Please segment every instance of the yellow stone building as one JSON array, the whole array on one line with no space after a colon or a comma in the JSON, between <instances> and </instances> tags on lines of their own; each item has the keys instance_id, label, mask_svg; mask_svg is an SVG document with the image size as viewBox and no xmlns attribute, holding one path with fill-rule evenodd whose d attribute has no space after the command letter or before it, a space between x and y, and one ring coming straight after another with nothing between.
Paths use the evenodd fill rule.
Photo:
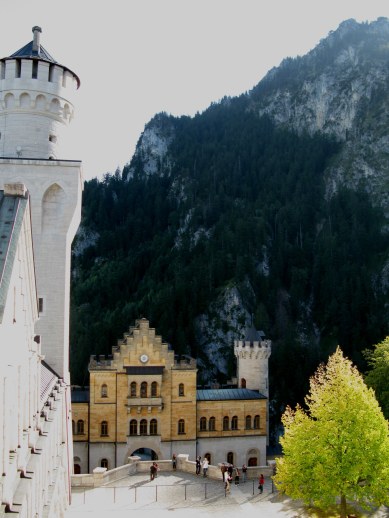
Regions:
<instances>
[{"instance_id":1,"label":"yellow stone building","mask_svg":"<svg viewBox=\"0 0 389 518\"><path fill-rule=\"evenodd\" d=\"M150 326L147 319L139 319L113 350L111 357L92 357L89 365L90 381L89 390L74 389L72 393L72 417L74 444L74 473L89 472L99 466L111 469L125 464L128 457L134 454L155 459L170 459L173 454L188 454L193 461L199 454L203 459L206 455L212 464L227 461L237 465L264 465L266 461L267 423L267 366L272 344L268 340L236 341L234 347L237 360L239 381L233 388L211 389L196 389L197 371L196 361L188 356L178 358L174 352Z\"/></svg>"}]
</instances>

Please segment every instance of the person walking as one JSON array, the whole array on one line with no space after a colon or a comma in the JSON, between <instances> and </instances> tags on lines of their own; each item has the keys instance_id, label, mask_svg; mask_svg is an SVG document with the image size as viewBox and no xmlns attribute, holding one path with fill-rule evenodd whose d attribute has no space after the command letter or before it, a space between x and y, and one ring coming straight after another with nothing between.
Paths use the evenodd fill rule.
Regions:
<instances>
[{"instance_id":1,"label":"person walking","mask_svg":"<svg viewBox=\"0 0 389 518\"><path fill-rule=\"evenodd\" d=\"M196 461L196 475L199 475L200 474L201 466L201 456L197 456Z\"/></svg>"},{"instance_id":2,"label":"person walking","mask_svg":"<svg viewBox=\"0 0 389 518\"><path fill-rule=\"evenodd\" d=\"M176 470L176 462L177 460L176 455L177 454L173 453L172 460L172 464L173 470Z\"/></svg>"},{"instance_id":3,"label":"person walking","mask_svg":"<svg viewBox=\"0 0 389 518\"><path fill-rule=\"evenodd\" d=\"M235 469L235 485L239 485L240 477L240 472L237 466Z\"/></svg>"},{"instance_id":4,"label":"person walking","mask_svg":"<svg viewBox=\"0 0 389 518\"><path fill-rule=\"evenodd\" d=\"M225 464L226 463L222 463L220 468L221 470L223 482L225 482L226 476L227 468Z\"/></svg>"},{"instance_id":5,"label":"person walking","mask_svg":"<svg viewBox=\"0 0 389 518\"><path fill-rule=\"evenodd\" d=\"M205 457L202 464L203 472L203 476L206 477L207 477L207 473L209 465L208 459Z\"/></svg>"},{"instance_id":6,"label":"person walking","mask_svg":"<svg viewBox=\"0 0 389 518\"><path fill-rule=\"evenodd\" d=\"M226 472L225 479L225 484L224 482L225 488L225 493L228 494L230 493L231 485L232 478L228 472Z\"/></svg>"},{"instance_id":7,"label":"person walking","mask_svg":"<svg viewBox=\"0 0 389 518\"><path fill-rule=\"evenodd\" d=\"M247 479L247 466L248 465L244 464L242 466L242 477L243 483L245 483Z\"/></svg>"},{"instance_id":8,"label":"person walking","mask_svg":"<svg viewBox=\"0 0 389 518\"><path fill-rule=\"evenodd\" d=\"M156 471L155 463L153 463L150 467L150 481L153 481L155 477Z\"/></svg>"},{"instance_id":9,"label":"person walking","mask_svg":"<svg viewBox=\"0 0 389 518\"><path fill-rule=\"evenodd\" d=\"M263 493L263 489L265 481L264 476L263 474L260 474L259 479L259 483L258 488L261 495Z\"/></svg>"}]
</instances>

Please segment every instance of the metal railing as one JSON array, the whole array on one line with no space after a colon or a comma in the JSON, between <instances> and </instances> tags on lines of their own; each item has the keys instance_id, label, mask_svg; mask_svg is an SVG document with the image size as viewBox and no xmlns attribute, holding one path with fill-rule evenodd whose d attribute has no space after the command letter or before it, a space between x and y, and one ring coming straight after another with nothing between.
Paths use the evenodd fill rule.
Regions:
<instances>
[{"instance_id":1,"label":"metal railing","mask_svg":"<svg viewBox=\"0 0 389 518\"><path fill-rule=\"evenodd\" d=\"M145 482L136 483L128 486L119 486L101 487L92 489L82 488L72 490L72 505L84 505L95 504L101 501L105 505L110 504L137 504L141 502L142 505L156 503L156 502L165 503L169 505L187 501L203 501L210 499L227 498L230 494L234 494L234 481L230 485L230 491L227 492L222 479L220 482L212 483L205 482L201 483L190 483L160 484L150 485ZM258 480L249 480L244 483L239 483L240 492L249 499L258 494ZM263 494L274 493L274 486L269 480L264 489Z\"/></svg>"}]
</instances>

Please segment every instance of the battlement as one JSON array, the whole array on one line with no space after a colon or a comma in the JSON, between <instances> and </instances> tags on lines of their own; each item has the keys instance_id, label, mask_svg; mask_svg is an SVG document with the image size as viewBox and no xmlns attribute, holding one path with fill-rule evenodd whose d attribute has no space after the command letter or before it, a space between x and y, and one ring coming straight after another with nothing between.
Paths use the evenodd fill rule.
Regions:
<instances>
[{"instance_id":1,"label":"battlement","mask_svg":"<svg viewBox=\"0 0 389 518\"><path fill-rule=\"evenodd\" d=\"M250 358L254 359L259 358L268 359L271 354L271 340L252 341L234 340L234 353L237 358Z\"/></svg>"}]
</instances>

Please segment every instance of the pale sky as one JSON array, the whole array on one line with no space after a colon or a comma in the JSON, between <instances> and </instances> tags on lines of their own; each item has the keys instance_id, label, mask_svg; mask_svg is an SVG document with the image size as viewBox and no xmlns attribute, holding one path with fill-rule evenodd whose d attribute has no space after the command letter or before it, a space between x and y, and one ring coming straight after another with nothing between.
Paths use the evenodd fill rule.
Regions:
<instances>
[{"instance_id":1,"label":"pale sky","mask_svg":"<svg viewBox=\"0 0 389 518\"><path fill-rule=\"evenodd\" d=\"M235 96L251 89L273 67L289 56L303 55L314 47L343 21L352 17L360 22L376 20L380 16L389 17L389 0L383 0L108 0L0 0L0 57L8 56L32 40L32 26L37 25L42 28L41 43L58 62L74 71L82 79L75 103L75 118L69 128L72 138L71 154L63 158L82 159L85 179L100 177L107 172L113 172L130 160L146 123L157 113L164 111L173 115L194 115L225 96Z\"/></svg>"}]
</instances>

